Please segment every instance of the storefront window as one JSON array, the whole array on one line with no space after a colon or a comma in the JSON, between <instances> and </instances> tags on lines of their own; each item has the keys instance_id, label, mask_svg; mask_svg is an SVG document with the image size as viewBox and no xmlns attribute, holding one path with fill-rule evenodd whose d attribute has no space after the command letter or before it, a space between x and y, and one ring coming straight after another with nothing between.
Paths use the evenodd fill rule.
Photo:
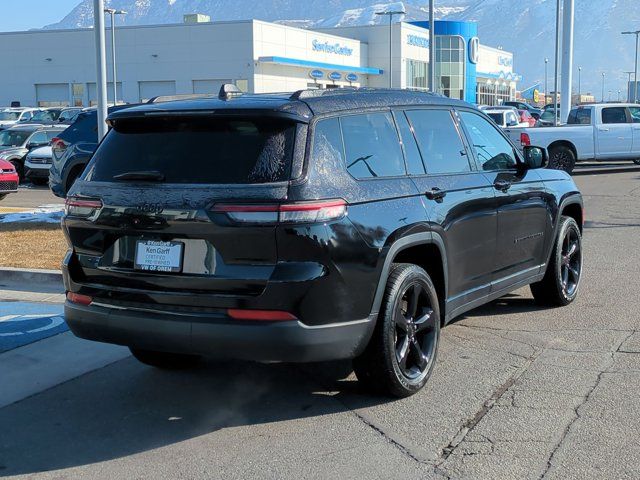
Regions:
<instances>
[{"instance_id":1,"label":"storefront window","mask_svg":"<svg viewBox=\"0 0 640 480\"><path fill-rule=\"evenodd\" d=\"M406 59L406 68L407 88L420 89L426 90L428 87L428 63L423 61Z\"/></svg>"},{"instance_id":2,"label":"storefront window","mask_svg":"<svg viewBox=\"0 0 640 480\"><path fill-rule=\"evenodd\" d=\"M491 83L485 83L479 82L476 87L476 101L478 104L491 106L500 105L507 101L513 100L515 97L513 90L509 84Z\"/></svg>"},{"instance_id":3,"label":"storefront window","mask_svg":"<svg viewBox=\"0 0 640 480\"><path fill-rule=\"evenodd\" d=\"M450 98L464 99L464 79L465 43L462 38L455 36L436 36L436 82L438 86L438 93L441 93Z\"/></svg>"}]
</instances>

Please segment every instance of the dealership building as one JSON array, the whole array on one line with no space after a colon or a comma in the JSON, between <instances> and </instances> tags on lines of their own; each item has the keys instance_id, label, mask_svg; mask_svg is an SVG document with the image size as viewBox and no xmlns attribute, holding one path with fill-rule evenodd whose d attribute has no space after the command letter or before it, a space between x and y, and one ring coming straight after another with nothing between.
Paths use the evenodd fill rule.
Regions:
<instances>
[{"instance_id":1,"label":"dealership building","mask_svg":"<svg viewBox=\"0 0 640 480\"><path fill-rule=\"evenodd\" d=\"M428 22L401 22L391 25L375 25L312 30L255 20L224 22L199 21L203 16L187 16L183 24L121 27L116 28L118 102L136 103L161 95L190 94L216 94L223 83L234 83L243 91L260 93L316 88L332 88L358 86L427 89L430 33ZM17 102L26 106L90 106L96 103L94 32L90 29L77 29L0 33L0 63L8 67L0 82L0 106ZM474 103L495 104L514 98L519 77L513 70L513 56L510 52L480 44L476 23L437 21L435 25L437 86L440 93ZM108 97L113 103L113 85L111 81L110 32L107 32Z\"/></svg>"}]
</instances>

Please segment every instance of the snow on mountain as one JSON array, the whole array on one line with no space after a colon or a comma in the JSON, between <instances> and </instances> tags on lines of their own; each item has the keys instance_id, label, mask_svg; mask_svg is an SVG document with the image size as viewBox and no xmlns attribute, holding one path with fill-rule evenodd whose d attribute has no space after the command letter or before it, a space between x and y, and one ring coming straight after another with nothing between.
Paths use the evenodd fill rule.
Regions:
<instances>
[{"instance_id":1,"label":"snow on mountain","mask_svg":"<svg viewBox=\"0 0 640 480\"><path fill-rule=\"evenodd\" d=\"M391 8L406 10L405 21L428 19L428 0L385 1L381 0L325 0L321 2L304 0L106 0L107 6L126 10L130 14L118 18L118 23L128 25L177 23L188 13L202 13L210 15L213 20L235 20L251 18L274 21L305 28L371 24L385 22L387 18L376 16L374 12ZM525 77L519 87L525 88L537 82L544 83L544 57L550 58L549 67L553 64L555 17L555 0L436 0L436 19L478 21L481 43L514 51L515 70ZM640 0L575 0L576 15L575 30L575 66L582 65L582 92L591 91L600 97L601 83L601 72L606 71L605 98L611 89L612 98L616 98L618 89L625 91L626 71L633 69L634 44L631 37L619 35L621 31L640 28ZM93 0L83 0L59 22L44 28L89 28L93 23ZM553 71L549 68L550 83ZM577 77L573 81L577 89Z\"/></svg>"}]
</instances>

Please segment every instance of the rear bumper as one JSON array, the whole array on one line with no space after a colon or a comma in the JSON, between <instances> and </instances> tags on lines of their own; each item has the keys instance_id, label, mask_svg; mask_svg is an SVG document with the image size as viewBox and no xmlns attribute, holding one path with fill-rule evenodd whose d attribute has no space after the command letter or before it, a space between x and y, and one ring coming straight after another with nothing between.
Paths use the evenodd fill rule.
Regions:
<instances>
[{"instance_id":1,"label":"rear bumper","mask_svg":"<svg viewBox=\"0 0 640 480\"><path fill-rule=\"evenodd\" d=\"M67 323L74 334L85 339L144 349L181 353L199 354L219 358L261 361L310 362L354 358L364 350L372 334L375 324L375 317L351 322L310 327L298 321L276 322L253 322L232 320L222 314L185 314L115 308L104 304L86 306L65 302L65 316Z\"/></svg>"}]
</instances>

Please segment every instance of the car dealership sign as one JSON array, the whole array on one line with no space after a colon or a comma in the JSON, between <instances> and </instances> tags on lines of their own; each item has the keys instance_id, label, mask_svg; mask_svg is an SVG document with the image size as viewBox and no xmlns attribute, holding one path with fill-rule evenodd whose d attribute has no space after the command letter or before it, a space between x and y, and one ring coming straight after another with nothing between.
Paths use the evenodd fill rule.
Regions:
<instances>
[{"instance_id":1,"label":"car dealership sign","mask_svg":"<svg viewBox=\"0 0 640 480\"><path fill-rule=\"evenodd\" d=\"M351 56L353 53L353 49L339 43L330 43L327 41L323 42L315 39L312 42L312 49L315 51L346 56Z\"/></svg>"}]
</instances>

